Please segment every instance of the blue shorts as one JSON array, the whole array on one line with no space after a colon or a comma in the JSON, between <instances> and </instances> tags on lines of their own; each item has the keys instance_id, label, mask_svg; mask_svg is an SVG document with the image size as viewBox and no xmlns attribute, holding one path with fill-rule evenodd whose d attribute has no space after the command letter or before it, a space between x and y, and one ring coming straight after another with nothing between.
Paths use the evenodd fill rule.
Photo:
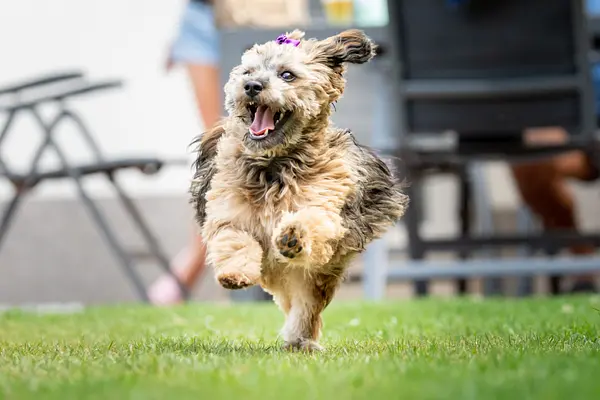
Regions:
<instances>
[{"instance_id":1,"label":"blue shorts","mask_svg":"<svg viewBox=\"0 0 600 400\"><path fill-rule=\"evenodd\" d=\"M178 36L172 46L171 51L171 59L177 63L182 63L212 65L218 64L219 60L219 43L218 32L215 23L214 14L212 6L203 2L189 1L188 2L181 18Z\"/></svg>"}]
</instances>

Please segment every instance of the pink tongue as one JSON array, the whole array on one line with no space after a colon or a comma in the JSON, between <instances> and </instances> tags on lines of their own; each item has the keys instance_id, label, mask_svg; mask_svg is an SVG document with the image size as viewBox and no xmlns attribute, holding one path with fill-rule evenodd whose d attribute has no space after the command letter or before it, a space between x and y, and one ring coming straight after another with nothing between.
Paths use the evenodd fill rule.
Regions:
<instances>
[{"instance_id":1,"label":"pink tongue","mask_svg":"<svg viewBox=\"0 0 600 400\"><path fill-rule=\"evenodd\" d=\"M266 130L274 130L274 117L272 111L266 106L262 105L257 108L254 119L249 129L253 134L257 136L261 136L265 134Z\"/></svg>"}]
</instances>

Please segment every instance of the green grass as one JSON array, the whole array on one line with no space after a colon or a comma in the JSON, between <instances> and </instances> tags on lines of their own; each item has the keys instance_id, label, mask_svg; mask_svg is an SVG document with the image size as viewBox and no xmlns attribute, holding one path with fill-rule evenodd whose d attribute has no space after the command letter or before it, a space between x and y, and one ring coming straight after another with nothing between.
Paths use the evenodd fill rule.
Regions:
<instances>
[{"instance_id":1,"label":"green grass","mask_svg":"<svg viewBox=\"0 0 600 400\"><path fill-rule=\"evenodd\" d=\"M235 306L191 305L169 309L158 309L142 306L95 308L74 315L39 315L13 311L0 314L0 398L71 399L282 399L486 399L600 399L600 299L593 297L517 300L448 300L436 299L378 304L352 303L335 303L325 313L324 353L316 355L292 354L279 350L278 332L283 318L272 304Z\"/></svg>"}]
</instances>

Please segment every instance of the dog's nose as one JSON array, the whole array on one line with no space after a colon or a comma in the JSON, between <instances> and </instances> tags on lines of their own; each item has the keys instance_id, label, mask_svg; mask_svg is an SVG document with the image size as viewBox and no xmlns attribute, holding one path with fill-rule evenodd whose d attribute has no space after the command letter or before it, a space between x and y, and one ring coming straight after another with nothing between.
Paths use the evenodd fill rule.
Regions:
<instances>
[{"instance_id":1,"label":"dog's nose","mask_svg":"<svg viewBox=\"0 0 600 400\"><path fill-rule=\"evenodd\" d=\"M254 97L260 93L263 89L263 85L260 82L256 81L250 81L245 84L244 88L246 95L251 96L249 97Z\"/></svg>"}]
</instances>

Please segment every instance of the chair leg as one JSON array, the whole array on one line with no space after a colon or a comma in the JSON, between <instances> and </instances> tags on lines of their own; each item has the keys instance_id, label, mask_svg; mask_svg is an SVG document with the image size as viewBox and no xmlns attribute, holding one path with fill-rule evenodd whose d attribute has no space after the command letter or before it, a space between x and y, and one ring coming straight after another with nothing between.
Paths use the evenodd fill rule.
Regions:
<instances>
[{"instance_id":1,"label":"chair leg","mask_svg":"<svg viewBox=\"0 0 600 400\"><path fill-rule=\"evenodd\" d=\"M413 200L420 194L420 185L421 181L418 172L412 171L410 175L412 178L411 185L406 189L407 194L412 201L405 215L405 223L407 231L408 241L408 252L411 260L422 260L425 255L425 251L420 234L420 228L419 230L421 210L418 208L422 202ZM420 297L428 295L429 291L429 282L425 280L414 281L414 291L416 296Z\"/></svg>"},{"instance_id":2,"label":"chair leg","mask_svg":"<svg viewBox=\"0 0 600 400\"><path fill-rule=\"evenodd\" d=\"M556 296L561 294L561 284L563 279L563 275L551 275L548 277L549 285L549 290L551 295ZM555 257L559 254L560 250L553 248L548 248L545 252L548 257Z\"/></svg>"},{"instance_id":3,"label":"chair leg","mask_svg":"<svg viewBox=\"0 0 600 400\"><path fill-rule=\"evenodd\" d=\"M145 302L149 302L145 287L140 276L135 269L131 258L124 249L102 215L99 209L93 201L84 190L83 185L79 176L73 176L79 197L82 199L84 205L99 229L99 230L115 256L122 267L125 274L132 283L140 299Z\"/></svg>"},{"instance_id":4,"label":"chair leg","mask_svg":"<svg viewBox=\"0 0 600 400\"><path fill-rule=\"evenodd\" d=\"M460 229L461 237L464 238L468 237L470 233L471 221L471 201L472 191L470 177L465 168L460 170L459 175L460 188L459 186L460 208L459 212L460 218ZM467 279L457 279L455 282L458 295L463 295L467 293L467 289L468 283ZM465 250L461 250L458 255L461 260L469 259L470 253Z\"/></svg>"},{"instance_id":5,"label":"chair leg","mask_svg":"<svg viewBox=\"0 0 600 400\"><path fill-rule=\"evenodd\" d=\"M533 217L530 211L524 206L520 206L517 212L517 232L520 234L526 234L532 232L533 228ZM521 297L530 296L534 293L534 279L531 275L526 277L519 278L517 288L517 296ZM530 257L533 255L533 251L527 246L521 246L517 252L520 258Z\"/></svg>"},{"instance_id":6,"label":"chair leg","mask_svg":"<svg viewBox=\"0 0 600 400\"><path fill-rule=\"evenodd\" d=\"M12 198L4 210L0 224L0 247L2 246L10 228L11 224L15 217L18 210L18 207L24 195L24 191L16 191Z\"/></svg>"},{"instance_id":7,"label":"chair leg","mask_svg":"<svg viewBox=\"0 0 600 400\"><path fill-rule=\"evenodd\" d=\"M168 274L169 274L174 278L181 290L184 298L186 301L189 297L189 291L174 273L170 267L170 262L158 240L152 232L135 203L125 192L123 188L119 185L114 176L110 176L109 178L121 202L130 215L145 241L148 248L153 257L158 261L158 265Z\"/></svg>"},{"instance_id":8,"label":"chair leg","mask_svg":"<svg viewBox=\"0 0 600 400\"><path fill-rule=\"evenodd\" d=\"M555 275L549 277L549 279L550 293L554 296L559 295L561 291L561 276Z\"/></svg>"},{"instance_id":9,"label":"chair leg","mask_svg":"<svg viewBox=\"0 0 600 400\"><path fill-rule=\"evenodd\" d=\"M132 283L139 297L145 302L149 302L145 287L139 275L135 269L131 258L121 245L103 217L99 209L85 191L82 181L82 176L70 167L68 160L64 152L55 142L52 136L54 131L58 125L64 118L68 118L69 114L62 111L53 119L51 123L46 123L35 107L31 111L34 118L44 132L45 136L43 144L39 147L32 164L31 174L35 173L38 162L46 148L52 147L61 164L68 172L68 176L74 181L78 196L81 198L84 205L108 245L121 265L125 274Z\"/></svg>"}]
</instances>

